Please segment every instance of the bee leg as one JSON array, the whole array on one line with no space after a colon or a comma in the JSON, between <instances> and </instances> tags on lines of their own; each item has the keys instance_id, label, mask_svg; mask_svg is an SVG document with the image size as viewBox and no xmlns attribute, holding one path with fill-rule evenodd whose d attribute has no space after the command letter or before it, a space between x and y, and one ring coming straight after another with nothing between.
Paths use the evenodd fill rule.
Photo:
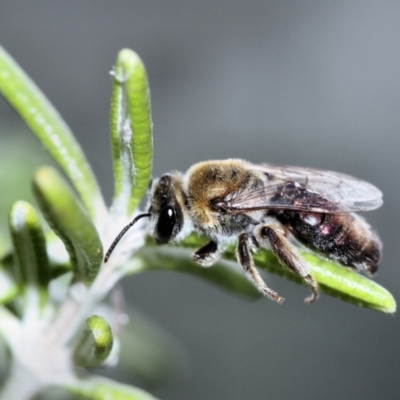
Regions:
<instances>
[{"instance_id":1,"label":"bee leg","mask_svg":"<svg viewBox=\"0 0 400 400\"><path fill-rule=\"evenodd\" d=\"M250 238L247 233L243 233L239 235L237 249L236 254L238 262L245 272L248 278L257 288L261 293L280 304L285 300L281 297L275 292L267 286L259 274L253 263L253 259L251 255L249 247L248 242Z\"/></svg>"},{"instance_id":2,"label":"bee leg","mask_svg":"<svg viewBox=\"0 0 400 400\"><path fill-rule=\"evenodd\" d=\"M214 264L220 258L221 254L218 248L218 243L212 240L206 244L198 250L192 254L192 257L195 262L204 267L208 267Z\"/></svg>"},{"instance_id":3,"label":"bee leg","mask_svg":"<svg viewBox=\"0 0 400 400\"><path fill-rule=\"evenodd\" d=\"M305 303L313 303L319 296L318 284L312 276L310 272L310 266L306 263L297 250L288 240L278 225L274 224L275 225L266 225L259 227L256 233L256 239L262 247L269 249L276 255L281 264L289 269L304 279L304 280L310 288L312 292L311 296L305 299Z\"/></svg>"}]
</instances>

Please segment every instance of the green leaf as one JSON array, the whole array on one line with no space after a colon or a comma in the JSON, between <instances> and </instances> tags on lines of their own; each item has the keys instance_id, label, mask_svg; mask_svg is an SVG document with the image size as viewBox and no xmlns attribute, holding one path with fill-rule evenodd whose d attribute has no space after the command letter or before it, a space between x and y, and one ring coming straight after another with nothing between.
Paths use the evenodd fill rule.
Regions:
<instances>
[{"instance_id":1,"label":"green leaf","mask_svg":"<svg viewBox=\"0 0 400 400\"><path fill-rule=\"evenodd\" d=\"M331 260L325 259L320 257L316 254L308 251L299 250L305 260L311 266L311 273L320 286L321 291L332 296L359 306L376 310L386 313L394 313L396 310L396 302L391 294L384 288L377 283L349 268L338 264ZM304 284L303 280L292 272L285 269L280 265L276 257L271 252L261 251L255 255L255 262L258 267L285 277L298 283ZM227 256L232 259L234 258L233 251Z\"/></svg>"},{"instance_id":2,"label":"green leaf","mask_svg":"<svg viewBox=\"0 0 400 400\"><path fill-rule=\"evenodd\" d=\"M95 378L89 378L76 381L65 386L65 388L70 392L82 396L86 396L90 399L95 400L110 400L108 399L117 400L158 400L150 394L138 388L116 382L112 380L104 378L97 377Z\"/></svg>"},{"instance_id":3,"label":"green leaf","mask_svg":"<svg viewBox=\"0 0 400 400\"><path fill-rule=\"evenodd\" d=\"M82 336L74 352L74 359L76 364L85 367L96 367L101 365L107 358L110 354L113 344L113 336L110 325L107 322L103 317L97 315L93 315L86 320L85 328Z\"/></svg>"},{"instance_id":4,"label":"green leaf","mask_svg":"<svg viewBox=\"0 0 400 400\"><path fill-rule=\"evenodd\" d=\"M18 200L25 200L32 203L34 199L31 190L31 184L32 172L41 165L45 164L49 164L52 160L47 153L43 151L42 147L38 140L33 136L28 128L22 124L7 125L0 118L0 158L1 162L0 179L0 187L3 188L0 199L0 254L4 254L10 250L11 246L8 223L8 218L11 207Z\"/></svg>"},{"instance_id":5,"label":"green leaf","mask_svg":"<svg viewBox=\"0 0 400 400\"><path fill-rule=\"evenodd\" d=\"M360 306L388 313L394 313L396 310L396 302L392 295L384 288L375 282L349 268L340 265L331 260L324 259L316 254L308 251L300 250L301 254L310 266L312 275L318 283L322 292L326 293L332 296ZM271 251L261 250L253 255L255 263L257 267L279 275L299 283L304 284L303 280L292 272L282 267L277 259ZM203 245L206 239L195 235L191 235L176 246L195 250ZM226 260L236 261L235 250L234 246L230 246L225 252L223 256ZM170 267L167 261L165 269L169 269Z\"/></svg>"},{"instance_id":6,"label":"green leaf","mask_svg":"<svg viewBox=\"0 0 400 400\"><path fill-rule=\"evenodd\" d=\"M208 268L202 267L197 264L192 260L191 253L187 248L180 248L177 246L157 246L154 241L149 240L147 245L136 253L134 258L126 265L127 273L134 273L145 270L148 271L152 270L173 271L188 273L192 275L197 276L233 292L253 298L258 298L262 296L258 291L247 279L238 266L230 262L222 260Z\"/></svg>"},{"instance_id":7,"label":"green leaf","mask_svg":"<svg viewBox=\"0 0 400 400\"><path fill-rule=\"evenodd\" d=\"M86 396L77 395L76 393L72 393L68 392L65 388L62 388L58 386L53 385L45 388L41 390L36 394L28 400L86 400L91 399Z\"/></svg>"},{"instance_id":8,"label":"green leaf","mask_svg":"<svg viewBox=\"0 0 400 400\"><path fill-rule=\"evenodd\" d=\"M346 267L339 265L332 261L323 259L312 253L302 252L304 259L308 262L311 267L313 277L317 280L323 292L357 305L391 314L396 312L396 301L389 291L374 281Z\"/></svg>"},{"instance_id":9,"label":"green leaf","mask_svg":"<svg viewBox=\"0 0 400 400\"><path fill-rule=\"evenodd\" d=\"M8 347L6 342L2 336L0 334L0 361L1 359L0 368L0 387L3 387L4 384L7 376L8 376L9 370L11 366L11 359Z\"/></svg>"},{"instance_id":10,"label":"green leaf","mask_svg":"<svg viewBox=\"0 0 400 400\"><path fill-rule=\"evenodd\" d=\"M9 225L15 252L15 265L18 269L15 274L25 296L26 307L32 308L36 306L39 309L43 307L47 299L47 286L50 279L50 273L45 241L44 236L38 215L33 207L28 203L24 201L18 201L12 207L9 218Z\"/></svg>"},{"instance_id":11,"label":"green leaf","mask_svg":"<svg viewBox=\"0 0 400 400\"><path fill-rule=\"evenodd\" d=\"M96 276L102 261L103 249L98 233L90 217L78 198L60 174L53 167L42 167L35 174L33 182L33 189L34 193L42 212L50 226L63 242L70 256L71 262L75 275L75 280L83 281L89 284Z\"/></svg>"},{"instance_id":12,"label":"green leaf","mask_svg":"<svg viewBox=\"0 0 400 400\"><path fill-rule=\"evenodd\" d=\"M9 302L20 294L20 289L21 289L16 280L13 269L13 258L9 255L4 257L0 260L0 305Z\"/></svg>"},{"instance_id":13,"label":"green leaf","mask_svg":"<svg viewBox=\"0 0 400 400\"><path fill-rule=\"evenodd\" d=\"M150 96L145 67L137 54L129 49L123 49L118 54L113 73L113 81L110 118L110 128L115 184L115 189L112 210L127 215L131 215L146 192L151 177L153 152Z\"/></svg>"},{"instance_id":14,"label":"green leaf","mask_svg":"<svg viewBox=\"0 0 400 400\"><path fill-rule=\"evenodd\" d=\"M96 179L79 145L76 141L70 129L49 101L35 84L5 50L0 45L0 92L36 135L50 154L61 167L74 185L91 216L97 221L101 221L104 217L106 210Z\"/></svg>"}]
</instances>

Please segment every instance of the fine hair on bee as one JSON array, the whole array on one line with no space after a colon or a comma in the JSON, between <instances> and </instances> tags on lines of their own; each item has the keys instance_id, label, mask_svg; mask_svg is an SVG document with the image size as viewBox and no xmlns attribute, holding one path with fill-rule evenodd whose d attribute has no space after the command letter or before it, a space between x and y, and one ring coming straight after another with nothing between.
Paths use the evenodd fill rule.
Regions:
<instances>
[{"instance_id":1,"label":"fine hair on bee","mask_svg":"<svg viewBox=\"0 0 400 400\"><path fill-rule=\"evenodd\" d=\"M124 228L111 245L105 256L106 263L121 237L141 218L149 217L152 234L158 244L182 240L193 231L207 236L210 240L193 254L193 260L202 267L212 266L221 256L226 245L236 242L236 259L248 278L262 294L281 304L284 299L266 285L255 267L251 253L252 249L264 248L272 251L284 267L301 277L311 290L311 296L306 299L309 304L319 296L318 285L311 273L310 266L306 263L292 239L313 251L333 259L345 266L369 274L375 274L381 257L382 244L365 219L354 212L373 210L382 205L382 193L374 185L351 176L336 172L299 167L264 164L256 165L240 159L230 159L201 162L194 165L184 174L174 171L163 175L151 183L149 194L149 204L147 212L138 215Z\"/></svg>"}]
</instances>

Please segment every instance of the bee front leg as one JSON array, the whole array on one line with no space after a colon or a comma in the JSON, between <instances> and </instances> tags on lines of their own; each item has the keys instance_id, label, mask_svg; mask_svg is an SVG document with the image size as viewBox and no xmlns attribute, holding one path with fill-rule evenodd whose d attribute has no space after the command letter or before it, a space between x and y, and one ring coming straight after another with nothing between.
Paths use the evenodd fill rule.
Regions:
<instances>
[{"instance_id":1,"label":"bee front leg","mask_svg":"<svg viewBox=\"0 0 400 400\"><path fill-rule=\"evenodd\" d=\"M245 272L249 280L256 286L258 290L266 296L280 304L285 300L266 285L254 265L253 259L251 255L248 243L249 239L249 235L247 233L243 233L239 235L237 249L237 259L240 265Z\"/></svg>"},{"instance_id":2,"label":"bee front leg","mask_svg":"<svg viewBox=\"0 0 400 400\"><path fill-rule=\"evenodd\" d=\"M214 264L221 257L221 253L218 248L218 243L212 240L206 244L198 250L192 254L192 257L195 262L204 267L208 267Z\"/></svg>"},{"instance_id":3,"label":"bee front leg","mask_svg":"<svg viewBox=\"0 0 400 400\"><path fill-rule=\"evenodd\" d=\"M319 297L318 285L317 283L311 274L309 265L306 263L297 250L289 241L285 236L278 224L262 225L258 228L255 235L257 240L261 246L272 251L277 257L281 264L289 269L304 279L311 289L312 295L304 300L307 303L312 303Z\"/></svg>"}]
</instances>

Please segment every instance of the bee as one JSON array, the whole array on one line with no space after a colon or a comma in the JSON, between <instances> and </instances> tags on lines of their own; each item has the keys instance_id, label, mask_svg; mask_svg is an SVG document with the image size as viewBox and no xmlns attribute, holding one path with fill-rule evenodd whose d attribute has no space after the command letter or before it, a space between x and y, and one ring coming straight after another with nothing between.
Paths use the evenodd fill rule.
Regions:
<instances>
[{"instance_id":1,"label":"bee","mask_svg":"<svg viewBox=\"0 0 400 400\"><path fill-rule=\"evenodd\" d=\"M152 235L159 244L183 240L192 230L205 235L211 240L191 255L194 261L204 267L212 266L221 256L225 247L232 242L237 242L236 249L237 261L249 279L261 293L280 304L284 299L266 285L254 265L251 252L261 248L271 250L283 266L301 277L311 290L311 296L304 300L309 303L315 301L319 294L317 283L311 274L309 266L298 251L299 244L337 261L343 265L371 275L376 272L381 256L382 245L378 237L364 219L354 212L376 209L382 205L382 192L371 184L351 176L335 172L291 166L282 167L269 164L256 165L240 159L222 160L201 162L194 165L184 174L174 171L154 180L150 186L148 212L139 215L122 230L109 249L105 257L105 262L125 232L141 218L150 217Z\"/></svg>"}]
</instances>

